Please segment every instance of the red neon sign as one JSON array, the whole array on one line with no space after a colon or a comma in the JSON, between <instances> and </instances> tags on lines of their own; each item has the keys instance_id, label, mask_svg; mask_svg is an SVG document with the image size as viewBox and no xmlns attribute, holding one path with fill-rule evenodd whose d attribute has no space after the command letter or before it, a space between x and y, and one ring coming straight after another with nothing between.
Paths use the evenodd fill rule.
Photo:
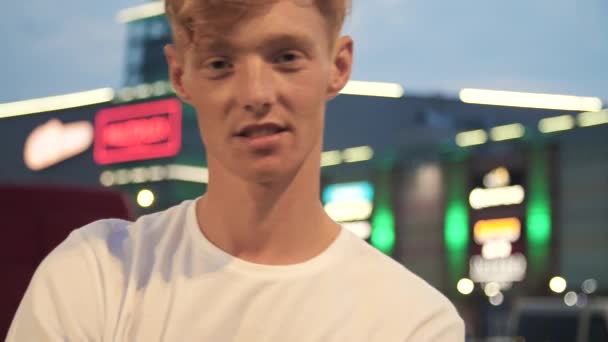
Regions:
<instances>
[{"instance_id":1,"label":"red neon sign","mask_svg":"<svg viewBox=\"0 0 608 342\"><path fill-rule=\"evenodd\" d=\"M95 119L95 132L94 155L95 162L102 165L123 162L176 156L181 148L181 137L182 105L178 99L168 99L151 102L104 109L98 112Z\"/></svg>"}]
</instances>

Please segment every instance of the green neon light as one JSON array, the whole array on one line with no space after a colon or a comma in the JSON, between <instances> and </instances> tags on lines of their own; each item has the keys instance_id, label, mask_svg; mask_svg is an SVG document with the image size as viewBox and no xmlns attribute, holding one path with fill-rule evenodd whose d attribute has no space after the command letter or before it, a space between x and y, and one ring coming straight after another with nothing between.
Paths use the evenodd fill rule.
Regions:
<instances>
[{"instance_id":1,"label":"green neon light","mask_svg":"<svg viewBox=\"0 0 608 342\"><path fill-rule=\"evenodd\" d=\"M546 245L550 242L552 228L549 180L545 152L541 149L535 148L532 152L529 174L530 179L528 189L527 222L527 238L529 246L535 246Z\"/></svg>"},{"instance_id":2,"label":"green neon light","mask_svg":"<svg viewBox=\"0 0 608 342\"><path fill-rule=\"evenodd\" d=\"M541 245L545 244L549 241L551 234L551 217L550 209L548 209L548 202L542 200L538 200L528 206L527 214L528 240L531 245Z\"/></svg>"},{"instance_id":3,"label":"green neon light","mask_svg":"<svg viewBox=\"0 0 608 342\"><path fill-rule=\"evenodd\" d=\"M390 180L390 163L380 168L376 190L376 198L375 209L371 219L372 227L372 231L370 239L370 243L379 250L389 256L393 253L395 245L395 220L391 205L391 191L392 186Z\"/></svg>"},{"instance_id":4,"label":"green neon light","mask_svg":"<svg viewBox=\"0 0 608 342\"><path fill-rule=\"evenodd\" d=\"M469 240L468 223L468 210L463 200L453 199L448 204L445 217L445 241L447 249L451 251L463 251L467 249Z\"/></svg>"},{"instance_id":5,"label":"green neon light","mask_svg":"<svg viewBox=\"0 0 608 342\"><path fill-rule=\"evenodd\" d=\"M446 247L448 254L459 251L465 252L469 243L469 219L467 202L465 172L463 164L453 164L450 170L450 176L448 182L448 192L445 219L444 236Z\"/></svg>"},{"instance_id":6,"label":"green neon light","mask_svg":"<svg viewBox=\"0 0 608 342\"><path fill-rule=\"evenodd\" d=\"M388 206L386 202L378 205L372 218L372 226L373 228L370 241L372 245L384 253L388 255L393 253L395 242L394 216L391 209Z\"/></svg>"},{"instance_id":7,"label":"green neon light","mask_svg":"<svg viewBox=\"0 0 608 342\"><path fill-rule=\"evenodd\" d=\"M552 229L550 189L546 150L543 146L536 146L532 148L530 156L528 190L528 199L526 211L527 217L526 226L527 252L529 256L529 264L530 274L538 277L546 273L549 264L550 244Z\"/></svg>"},{"instance_id":8,"label":"green neon light","mask_svg":"<svg viewBox=\"0 0 608 342\"><path fill-rule=\"evenodd\" d=\"M449 165L447 184L447 192L444 231L444 238L445 242L449 283L455 285L458 280L468 273L467 267L468 263L469 227L469 218L468 203L466 193L467 184L464 157L452 161Z\"/></svg>"}]
</instances>

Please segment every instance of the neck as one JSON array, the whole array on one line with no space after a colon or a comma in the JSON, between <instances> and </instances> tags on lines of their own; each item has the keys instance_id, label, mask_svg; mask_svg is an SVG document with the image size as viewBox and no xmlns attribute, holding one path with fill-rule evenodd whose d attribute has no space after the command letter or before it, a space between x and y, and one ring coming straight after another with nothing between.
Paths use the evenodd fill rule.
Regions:
<instances>
[{"instance_id":1,"label":"neck","mask_svg":"<svg viewBox=\"0 0 608 342\"><path fill-rule=\"evenodd\" d=\"M217 246L232 255L248 261L264 264L291 264L305 261L320 253L329 246L338 234L338 226L326 214L320 201L320 155L313 150L312 154L294 174L279 181L262 184L245 180L219 167L218 163L209 160L209 182L207 193L197 202L197 213L200 228L205 236Z\"/></svg>"}]
</instances>

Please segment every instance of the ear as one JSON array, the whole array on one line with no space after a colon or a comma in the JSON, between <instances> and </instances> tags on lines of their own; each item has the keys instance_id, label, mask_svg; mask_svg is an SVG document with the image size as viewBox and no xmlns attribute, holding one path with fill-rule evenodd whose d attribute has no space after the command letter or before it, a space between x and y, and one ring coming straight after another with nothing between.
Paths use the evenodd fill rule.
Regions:
<instances>
[{"instance_id":1,"label":"ear","mask_svg":"<svg viewBox=\"0 0 608 342\"><path fill-rule=\"evenodd\" d=\"M177 49L174 44L169 44L164 47L164 52L166 57L169 70L169 77L173 87L176 93L184 102L189 103L190 99L189 95L185 89L183 84L184 66L184 58Z\"/></svg>"},{"instance_id":2,"label":"ear","mask_svg":"<svg viewBox=\"0 0 608 342\"><path fill-rule=\"evenodd\" d=\"M336 97L340 91L347 83L351 75L353 59L353 39L349 36L344 36L339 38L336 42L334 50L328 86L327 93L327 100L330 100Z\"/></svg>"}]
</instances>

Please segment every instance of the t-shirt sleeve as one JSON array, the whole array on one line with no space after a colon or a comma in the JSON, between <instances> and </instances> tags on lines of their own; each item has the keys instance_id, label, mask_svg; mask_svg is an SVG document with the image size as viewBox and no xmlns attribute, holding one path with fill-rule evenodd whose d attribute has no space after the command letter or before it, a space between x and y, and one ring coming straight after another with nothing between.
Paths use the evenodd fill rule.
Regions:
<instances>
[{"instance_id":1,"label":"t-shirt sleeve","mask_svg":"<svg viewBox=\"0 0 608 342\"><path fill-rule=\"evenodd\" d=\"M6 342L41 341L96 341L101 340L103 321L103 306L99 270L94 254L84 239L80 230L76 230L44 259L34 274L13 320L7 336Z\"/></svg>"},{"instance_id":2,"label":"t-shirt sleeve","mask_svg":"<svg viewBox=\"0 0 608 342\"><path fill-rule=\"evenodd\" d=\"M453 306L449 303L446 303L433 310L430 310L417 327L412 333L404 342L465 342L465 334L464 323Z\"/></svg>"}]
</instances>

